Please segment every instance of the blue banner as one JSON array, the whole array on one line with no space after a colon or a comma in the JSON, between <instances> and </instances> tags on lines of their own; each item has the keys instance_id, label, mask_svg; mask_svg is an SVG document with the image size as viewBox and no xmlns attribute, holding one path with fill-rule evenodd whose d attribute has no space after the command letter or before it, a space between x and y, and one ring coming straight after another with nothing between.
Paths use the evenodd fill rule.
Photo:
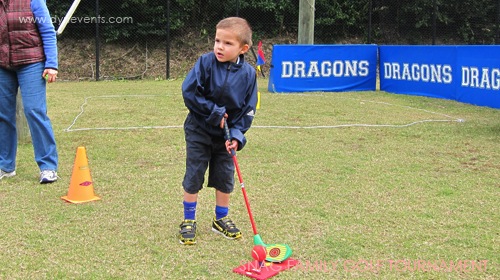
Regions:
<instances>
[{"instance_id":1,"label":"blue banner","mask_svg":"<svg viewBox=\"0 0 500 280\"><path fill-rule=\"evenodd\" d=\"M272 58L268 89L271 92L296 92L319 91L351 91L376 90L377 62L377 45L274 45L272 54Z\"/></svg>"},{"instance_id":2,"label":"blue banner","mask_svg":"<svg viewBox=\"0 0 500 280\"><path fill-rule=\"evenodd\" d=\"M380 58L380 89L389 92L449 99L471 104L496 108L500 108L500 46L379 46Z\"/></svg>"},{"instance_id":3,"label":"blue banner","mask_svg":"<svg viewBox=\"0 0 500 280\"><path fill-rule=\"evenodd\" d=\"M487 106L495 108L500 108L500 46L459 46L457 49L457 71L461 79L457 81L457 87L456 100L462 102L483 106Z\"/></svg>"}]
</instances>

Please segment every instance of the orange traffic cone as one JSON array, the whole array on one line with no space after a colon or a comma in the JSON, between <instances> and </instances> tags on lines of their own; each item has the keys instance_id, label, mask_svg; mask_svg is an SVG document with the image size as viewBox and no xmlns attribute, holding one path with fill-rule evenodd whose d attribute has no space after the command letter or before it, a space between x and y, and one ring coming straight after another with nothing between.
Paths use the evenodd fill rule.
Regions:
<instances>
[{"instance_id":1,"label":"orange traffic cone","mask_svg":"<svg viewBox=\"0 0 500 280\"><path fill-rule=\"evenodd\" d=\"M92 179L90 174L90 170L86 153L85 147L78 147L77 150L70 184L69 189L67 196L60 197L64 200L71 203L82 203L101 199L99 197L95 196L94 192Z\"/></svg>"}]
</instances>

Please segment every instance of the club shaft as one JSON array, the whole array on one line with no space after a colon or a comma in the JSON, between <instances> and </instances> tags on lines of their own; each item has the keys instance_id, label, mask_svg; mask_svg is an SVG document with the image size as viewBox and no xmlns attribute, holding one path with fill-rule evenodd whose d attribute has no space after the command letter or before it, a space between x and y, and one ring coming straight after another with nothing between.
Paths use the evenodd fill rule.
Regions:
<instances>
[{"instance_id":1,"label":"club shaft","mask_svg":"<svg viewBox=\"0 0 500 280\"><path fill-rule=\"evenodd\" d=\"M251 224L254 235L258 235L256 226L251 210L250 205L244 184L243 178L241 173L236 155L236 151L233 149L231 149L231 153L234 164L240 184L244 199L247 210ZM224 119L224 128L226 140L231 141L230 131L227 123L227 119Z\"/></svg>"},{"instance_id":2,"label":"club shaft","mask_svg":"<svg viewBox=\"0 0 500 280\"><path fill-rule=\"evenodd\" d=\"M239 181L243 195L245 203L251 224L254 235L254 243L257 244L262 245L266 247L266 260L272 262L280 262L286 259L291 253L291 251L288 246L282 245L280 249L281 253L280 254L281 258L276 257L272 257L268 254L275 249L272 246L276 247L276 245L265 245L258 234L255 221L253 217L248 197L246 191L244 183L243 177L240 170L235 150L231 149L230 151ZM231 141L230 131L229 130L226 119L224 119L224 128L226 140ZM255 241L258 239L259 242Z\"/></svg>"},{"instance_id":3,"label":"club shaft","mask_svg":"<svg viewBox=\"0 0 500 280\"><path fill-rule=\"evenodd\" d=\"M240 184L244 199L247 210L251 224L254 235L258 235L255 221L253 217L250 205L246 191L244 184L243 178L240 170L236 155L236 154L233 150L232 156L234 164Z\"/></svg>"}]
</instances>

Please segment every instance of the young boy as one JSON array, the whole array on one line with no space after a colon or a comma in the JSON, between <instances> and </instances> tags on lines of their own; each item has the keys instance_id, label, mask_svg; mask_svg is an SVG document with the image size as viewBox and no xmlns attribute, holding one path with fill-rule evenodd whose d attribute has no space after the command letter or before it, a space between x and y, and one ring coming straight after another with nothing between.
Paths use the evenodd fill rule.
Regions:
<instances>
[{"instance_id":1,"label":"young boy","mask_svg":"<svg viewBox=\"0 0 500 280\"><path fill-rule=\"evenodd\" d=\"M182 184L184 189L184 220L180 225L179 240L181 244L196 244L196 210L198 193L203 187L204 177L208 167L209 173L207 186L216 189L215 216L212 221L212 230L229 239L236 239L241 237L241 232L228 216L230 195L234 187L234 165L230 153L231 149L240 150L246 145L245 133L251 126L256 108L257 98L257 91L256 74L254 68L244 60L244 55L249 49L252 43L252 31L247 21L237 17L231 17L222 20L217 24L213 52L202 55L188 74L182 85L182 91L185 104L189 111L184 124L186 147L186 167L185 176ZM224 125L226 120L230 131L231 141L225 140Z\"/></svg>"}]
</instances>

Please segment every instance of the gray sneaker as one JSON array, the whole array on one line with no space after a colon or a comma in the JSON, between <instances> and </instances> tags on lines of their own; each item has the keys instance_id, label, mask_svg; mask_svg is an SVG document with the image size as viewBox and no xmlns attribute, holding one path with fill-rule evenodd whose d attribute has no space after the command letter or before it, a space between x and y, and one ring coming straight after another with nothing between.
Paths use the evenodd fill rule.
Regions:
<instances>
[{"instance_id":1,"label":"gray sneaker","mask_svg":"<svg viewBox=\"0 0 500 280\"><path fill-rule=\"evenodd\" d=\"M55 182L58 179L57 172L53 170L42 170L40 174L40 183L42 184Z\"/></svg>"},{"instance_id":2,"label":"gray sneaker","mask_svg":"<svg viewBox=\"0 0 500 280\"><path fill-rule=\"evenodd\" d=\"M15 170L11 172L7 172L2 170L0 170L0 180L4 178L5 176L5 178L10 177L12 177L16 175L16 171Z\"/></svg>"},{"instance_id":3,"label":"gray sneaker","mask_svg":"<svg viewBox=\"0 0 500 280\"><path fill-rule=\"evenodd\" d=\"M196 244L196 221L194 220L184 220L180 225L179 238L179 242L182 244L188 245L192 245Z\"/></svg>"},{"instance_id":4,"label":"gray sneaker","mask_svg":"<svg viewBox=\"0 0 500 280\"><path fill-rule=\"evenodd\" d=\"M242 237L242 233L241 232L235 225L232 221L231 219L226 216L216 221L215 216L212 221L212 231L213 231L222 235L226 238L229 239L237 239Z\"/></svg>"}]
</instances>

